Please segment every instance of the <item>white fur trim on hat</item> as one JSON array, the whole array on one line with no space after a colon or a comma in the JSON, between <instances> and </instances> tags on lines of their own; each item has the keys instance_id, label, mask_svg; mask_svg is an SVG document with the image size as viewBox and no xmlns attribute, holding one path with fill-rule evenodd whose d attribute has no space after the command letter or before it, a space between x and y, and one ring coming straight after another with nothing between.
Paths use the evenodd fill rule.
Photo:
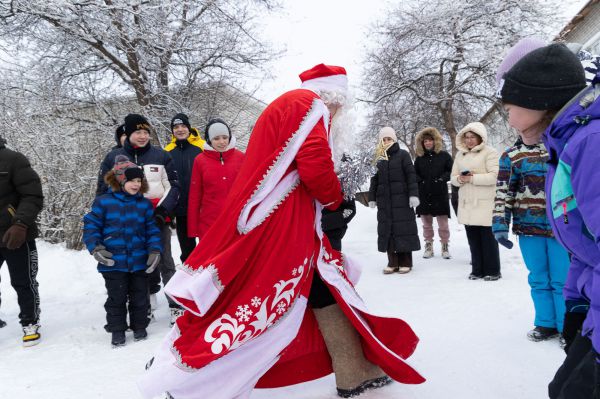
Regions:
<instances>
[{"instance_id":1,"label":"white fur trim on hat","mask_svg":"<svg viewBox=\"0 0 600 399\"><path fill-rule=\"evenodd\" d=\"M339 75L334 75L316 78L304 81L301 85L301 88L303 88L315 91L327 91L340 92L345 94L348 90L348 81L347 76L342 74L337 74Z\"/></svg>"},{"instance_id":2,"label":"white fur trim on hat","mask_svg":"<svg viewBox=\"0 0 600 399\"><path fill-rule=\"evenodd\" d=\"M379 139L380 140L381 140L385 137L387 137L391 138L396 142L398 141L395 131L392 127L384 127L382 128L381 128L378 135Z\"/></svg>"},{"instance_id":3,"label":"white fur trim on hat","mask_svg":"<svg viewBox=\"0 0 600 399\"><path fill-rule=\"evenodd\" d=\"M208 130L209 141L210 140L211 140L218 136L224 135L228 137L229 137L229 130L228 128L225 124L218 122L211 124Z\"/></svg>"}]
</instances>

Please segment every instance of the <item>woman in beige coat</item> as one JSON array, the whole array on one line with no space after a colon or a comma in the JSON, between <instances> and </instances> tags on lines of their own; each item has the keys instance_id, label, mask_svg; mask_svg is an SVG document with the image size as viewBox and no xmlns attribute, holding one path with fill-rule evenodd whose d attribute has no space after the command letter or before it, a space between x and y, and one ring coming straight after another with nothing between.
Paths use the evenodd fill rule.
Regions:
<instances>
[{"instance_id":1,"label":"woman in beige coat","mask_svg":"<svg viewBox=\"0 0 600 399\"><path fill-rule=\"evenodd\" d=\"M468 277L473 280L482 279L488 281L495 281L501 277L498 245L491 228L497 177L499 169L499 155L495 149L487 145L487 131L483 124L476 121L465 126L458 134L456 138L456 146L458 150L451 174L451 183L459 188L459 194L458 221L465 226L471 253L472 267L472 272Z\"/></svg>"}]
</instances>

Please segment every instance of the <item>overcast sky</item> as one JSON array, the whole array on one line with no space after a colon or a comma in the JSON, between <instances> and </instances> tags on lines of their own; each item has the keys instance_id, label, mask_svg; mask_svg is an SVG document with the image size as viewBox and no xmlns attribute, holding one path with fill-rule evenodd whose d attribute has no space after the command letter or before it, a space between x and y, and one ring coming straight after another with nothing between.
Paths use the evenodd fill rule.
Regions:
<instances>
[{"instance_id":1,"label":"overcast sky","mask_svg":"<svg viewBox=\"0 0 600 399\"><path fill-rule=\"evenodd\" d=\"M363 1L333 0L305 0L299 1L283 0L283 9L274 15L265 17L263 21L268 39L278 48L287 50L280 59L273 62L272 73L275 79L263 81L255 96L268 103L284 92L299 87L299 73L319 63L323 63L344 66L347 70L351 87L359 88L362 71L361 67L366 47L369 43L366 33L369 25L375 21L385 19L385 10L389 9L391 3L397 5L398 1L378 0ZM572 2L562 11L571 18L588 0L567 0Z\"/></svg>"}]
</instances>

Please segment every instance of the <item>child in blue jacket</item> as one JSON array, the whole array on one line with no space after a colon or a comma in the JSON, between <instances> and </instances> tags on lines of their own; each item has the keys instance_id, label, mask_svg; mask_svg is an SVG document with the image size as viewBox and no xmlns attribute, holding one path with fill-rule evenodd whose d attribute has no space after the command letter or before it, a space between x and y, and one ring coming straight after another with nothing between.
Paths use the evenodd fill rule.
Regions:
<instances>
[{"instance_id":1,"label":"child in blue jacket","mask_svg":"<svg viewBox=\"0 0 600 399\"><path fill-rule=\"evenodd\" d=\"M149 189L143 175L143 170L123 156L117 156L114 167L103 177L111 189L106 193L95 198L91 211L83 217L84 225L83 240L87 248L98 262L98 270L104 278L108 296L104 307L107 314L107 322L105 329L112 334L112 346L120 346L125 344L125 331L130 327L133 331L135 341L145 339L147 335L149 301L148 292L148 276L156 267L160 259L161 246L160 232L154 221L153 207L149 200L143 197L143 193ZM129 327L127 323L127 305L129 310Z\"/></svg>"}]
</instances>

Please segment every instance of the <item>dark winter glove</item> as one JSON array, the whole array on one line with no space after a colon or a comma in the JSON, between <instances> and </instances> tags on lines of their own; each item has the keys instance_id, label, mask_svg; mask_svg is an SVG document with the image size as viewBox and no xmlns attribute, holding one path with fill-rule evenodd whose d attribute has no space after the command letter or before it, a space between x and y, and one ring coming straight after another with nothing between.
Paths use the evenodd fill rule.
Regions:
<instances>
[{"instance_id":1,"label":"dark winter glove","mask_svg":"<svg viewBox=\"0 0 600 399\"><path fill-rule=\"evenodd\" d=\"M566 300L566 312L564 317L563 330L562 334L566 344L564 349L567 354L570 347L582 328L583 323L587 315L587 312L590 304L583 300Z\"/></svg>"},{"instance_id":2,"label":"dark winter glove","mask_svg":"<svg viewBox=\"0 0 600 399\"><path fill-rule=\"evenodd\" d=\"M112 258L113 254L107 250L106 249L103 245L97 245L92 252L92 254L97 261L101 264L110 267L114 266L115 262Z\"/></svg>"},{"instance_id":3,"label":"dark winter glove","mask_svg":"<svg viewBox=\"0 0 600 399\"><path fill-rule=\"evenodd\" d=\"M147 262L146 261L147 268L145 272L149 274L153 272L155 270L159 263L161 257L159 252L155 251L154 251L149 254Z\"/></svg>"},{"instance_id":4,"label":"dark winter glove","mask_svg":"<svg viewBox=\"0 0 600 399\"><path fill-rule=\"evenodd\" d=\"M161 228L165 225L168 214L164 207L160 206L158 206L154 211L154 215L155 221L158 227Z\"/></svg>"},{"instance_id":5,"label":"dark winter glove","mask_svg":"<svg viewBox=\"0 0 600 399\"><path fill-rule=\"evenodd\" d=\"M14 250L20 248L24 243L26 239L27 231L27 226L20 223L16 223L9 227L3 236L2 241L6 246L10 250Z\"/></svg>"},{"instance_id":6,"label":"dark winter glove","mask_svg":"<svg viewBox=\"0 0 600 399\"><path fill-rule=\"evenodd\" d=\"M502 245L508 249L512 249L513 245L513 242L508 239L508 233L506 232L497 232L493 234L497 242Z\"/></svg>"}]
</instances>

